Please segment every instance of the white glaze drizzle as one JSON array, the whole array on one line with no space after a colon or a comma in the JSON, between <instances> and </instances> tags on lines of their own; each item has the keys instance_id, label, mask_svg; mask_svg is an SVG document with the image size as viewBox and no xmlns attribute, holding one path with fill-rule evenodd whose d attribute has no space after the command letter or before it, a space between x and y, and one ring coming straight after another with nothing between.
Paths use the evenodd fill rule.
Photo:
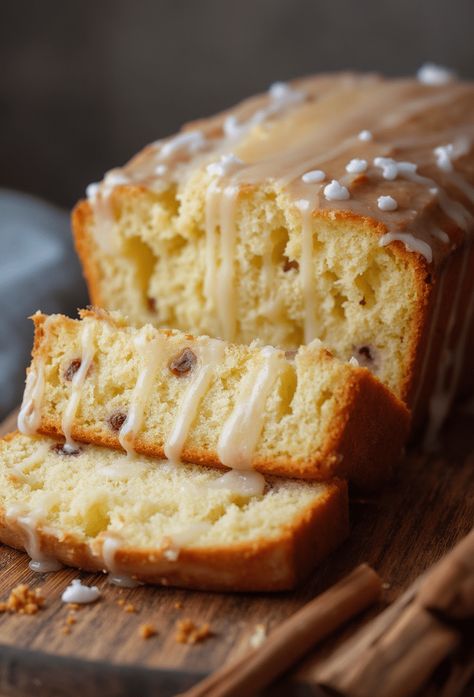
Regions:
<instances>
[{"instance_id":1,"label":"white glaze drizzle","mask_svg":"<svg viewBox=\"0 0 474 697\"><path fill-rule=\"evenodd\" d=\"M64 451L71 452L77 450L77 445L71 435L72 426L77 412L86 378L93 361L95 353L94 341L95 331L95 324L91 321L83 320L80 339L81 345L81 363L78 369L73 375L71 383L71 391L62 416L61 426L65 439Z\"/></svg>"},{"instance_id":2,"label":"white glaze drizzle","mask_svg":"<svg viewBox=\"0 0 474 697\"><path fill-rule=\"evenodd\" d=\"M237 495L244 496L259 496L264 493L265 485L265 479L259 472L253 471L232 469L209 484L209 488L214 489L226 489Z\"/></svg>"},{"instance_id":3,"label":"white glaze drizzle","mask_svg":"<svg viewBox=\"0 0 474 697\"><path fill-rule=\"evenodd\" d=\"M62 602L66 603L81 604L86 604L95 602L100 598L101 593L97 586L89 586L83 585L80 579L74 579L68 587L63 591L61 598Z\"/></svg>"},{"instance_id":4,"label":"white glaze drizzle","mask_svg":"<svg viewBox=\"0 0 474 697\"><path fill-rule=\"evenodd\" d=\"M193 348L198 355L198 364L194 370L194 374L190 377L188 386L178 407L174 423L166 441L164 448L165 455L171 462L179 462L188 433L196 417L201 401L208 390L216 368L223 359L225 350L225 342L215 339L210 339L206 337L200 341L199 345Z\"/></svg>"},{"instance_id":5,"label":"white glaze drizzle","mask_svg":"<svg viewBox=\"0 0 474 697\"><path fill-rule=\"evenodd\" d=\"M179 530L166 535L164 538L164 547L163 556L169 561L176 561L180 554L182 548L190 545L196 541L201 536L208 532L212 525L206 521L195 521L191 526L184 527Z\"/></svg>"},{"instance_id":6,"label":"white glaze drizzle","mask_svg":"<svg viewBox=\"0 0 474 697\"><path fill-rule=\"evenodd\" d=\"M146 462L137 458L129 458L128 456L118 455L113 463L102 467L99 470L100 474L111 480L124 480L145 473L151 466Z\"/></svg>"},{"instance_id":7,"label":"white glaze drizzle","mask_svg":"<svg viewBox=\"0 0 474 697\"><path fill-rule=\"evenodd\" d=\"M416 252L424 256L428 263L432 262L433 255L431 246L427 243L420 239L415 237L413 234L405 232L387 232L379 240L379 246L383 247L394 241L398 241L402 242L407 250L411 252Z\"/></svg>"},{"instance_id":8,"label":"white glaze drizzle","mask_svg":"<svg viewBox=\"0 0 474 697\"><path fill-rule=\"evenodd\" d=\"M18 430L25 435L33 435L36 433L41 421L41 407L43 399L45 386L44 363L40 353L34 356L34 360L27 374L25 388L21 407L17 421ZM44 339L42 340L46 341L49 330L49 325L51 321L52 317L47 317L43 325Z\"/></svg>"},{"instance_id":9,"label":"white glaze drizzle","mask_svg":"<svg viewBox=\"0 0 474 697\"><path fill-rule=\"evenodd\" d=\"M164 349L164 338L160 335L150 340L148 336L149 329L145 325L134 339L134 345L137 351L140 363L138 375L133 391L126 418L119 432L118 437L120 444L130 458L135 455L134 441L142 426L146 406L154 384L154 380Z\"/></svg>"},{"instance_id":10,"label":"white glaze drizzle","mask_svg":"<svg viewBox=\"0 0 474 697\"><path fill-rule=\"evenodd\" d=\"M39 523L45 516L47 512L46 507L54 501L55 497L49 497L45 496L43 503L44 505L30 511L25 511L25 508L20 504L15 504L9 507L6 512L7 519L15 521L17 525L21 528L26 537L24 544L25 549L30 558L29 566L31 570L40 573L47 573L59 570L63 566L58 560L42 551L40 538L38 530Z\"/></svg>"},{"instance_id":11,"label":"white glaze drizzle","mask_svg":"<svg viewBox=\"0 0 474 697\"><path fill-rule=\"evenodd\" d=\"M141 583L134 579L128 574L124 573L120 568L116 560L116 556L122 542L121 538L117 534L111 533L107 533L104 537L102 548L102 555L105 569L108 573L108 582L119 587L132 588L139 586Z\"/></svg>"},{"instance_id":12,"label":"white glaze drizzle","mask_svg":"<svg viewBox=\"0 0 474 697\"><path fill-rule=\"evenodd\" d=\"M237 318L236 314L235 263L235 252L237 231L235 215L239 190L237 186L225 186L221 196L220 207L220 264L217 271L216 288L216 301L217 313L221 335L228 341L232 341L235 335Z\"/></svg>"},{"instance_id":13,"label":"white glaze drizzle","mask_svg":"<svg viewBox=\"0 0 474 697\"><path fill-rule=\"evenodd\" d=\"M205 204L205 255L204 262L205 266L204 287L204 293L206 300L206 307L207 311L213 311L216 307L216 288L217 266L217 239L216 230L219 220L220 190L215 180L207 188Z\"/></svg>"},{"instance_id":14,"label":"white glaze drizzle","mask_svg":"<svg viewBox=\"0 0 474 697\"><path fill-rule=\"evenodd\" d=\"M11 468L17 476L19 478L24 481L28 481L28 469L34 467L45 459L49 450L50 445L47 443L41 443L29 456L20 462L15 462Z\"/></svg>"},{"instance_id":15,"label":"white glaze drizzle","mask_svg":"<svg viewBox=\"0 0 474 697\"><path fill-rule=\"evenodd\" d=\"M303 297L304 309L304 340L307 344L316 337L317 330L316 325L316 301L314 288L313 267L313 237L311 207L309 201L303 200L297 202L297 206L301 212L302 216L301 241L300 276Z\"/></svg>"},{"instance_id":16,"label":"white glaze drizzle","mask_svg":"<svg viewBox=\"0 0 474 697\"><path fill-rule=\"evenodd\" d=\"M272 347L264 347L260 352L259 358L244 376L242 380L234 408L224 424L218 441L217 450L220 461L228 467L243 470L251 468L253 456L263 427L266 400L284 362L284 353Z\"/></svg>"}]
</instances>

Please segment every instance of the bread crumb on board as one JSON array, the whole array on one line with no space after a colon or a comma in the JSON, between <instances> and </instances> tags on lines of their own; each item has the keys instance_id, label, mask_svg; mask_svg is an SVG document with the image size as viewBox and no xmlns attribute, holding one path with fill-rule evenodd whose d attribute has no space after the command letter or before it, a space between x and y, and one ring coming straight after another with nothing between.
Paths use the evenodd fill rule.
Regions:
<instances>
[{"instance_id":1,"label":"bread crumb on board","mask_svg":"<svg viewBox=\"0 0 474 697\"><path fill-rule=\"evenodd\" d=\"M203 641L212 636L213 633L209 624L205 623L199 626L195 624L193 620L187 618L178 621L176 624L176 630L175 639L177 643L188 644L195 644Z\"/></svg>"},{"instance_id":2,"label":"bread crumb on board","mask_svg":"<svg viewBox=\"0 0 474 697\"><path fill-rule=\"evenodd\" d=\"M9 597L6 601L0 602L0 613L8 612L10 613L32 615L37 613L45 604L45 598L43 597L39 588L33 590L26 584L20 584L11 590Z\"/></svg>"},{"instance_id":3,"label":"bread crumb on board","mask_svg":"<svg viewBox=\"0 0 474 697\"><path fill-rule=\"evenodd\" d=\"M158 634L158 632L155 627L155 626L149 623L146 623L139 626L139 633L140 637L144 639L148 639Z\"/></svg>"}]
</instances>

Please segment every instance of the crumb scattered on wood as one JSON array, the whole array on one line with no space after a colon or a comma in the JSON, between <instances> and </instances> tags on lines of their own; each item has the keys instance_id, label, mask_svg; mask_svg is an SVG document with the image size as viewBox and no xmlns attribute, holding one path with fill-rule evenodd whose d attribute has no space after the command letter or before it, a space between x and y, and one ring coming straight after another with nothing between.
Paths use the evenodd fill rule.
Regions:
<instances>
[{"instance_id":1,"label":"crumb scattered on wood","mask_svg":"<svg viewBox=\"0 0 474 697\"><path fill-rule=\"evenodd\" d=\"M125 612L129 613L133 613L137 612L137 609L135 605L131 603L128 603L123 606L124 613Z\"/></svg>"},{"instance_id":2,"label":"crumb scattered on wood","mask_svg":"<svg viewBox=\"0 0 474 697\"><path fill-rule=\"evenodd\" d=\"M207 623L197 626L192 619L187 618L178 621L176 624L176 631L175 638L176 642L184 644L195 644L205 640L213 635L209 624Z\"/></svg>"},{"instance_id":3,"label":"crumb scattered on wood","mask_svg":"<svg viewBox=\"0 0 474 697\"><path fill-rule=\"evenodd\" d=\"M70 626L76 624L77 620L77 619L74 614L69 614L66 619L66 624Z\"/></svg>"},{"instance_id":4,"label":"crumb scattered on wood","mask_svg":"<svg viewBox=\"0 0 474 697\"><path fill-rule=\"evenodd\" d=\"M157 630L156 629L152 624L147 623L145 624L140 625L139 630L139 634L141 638L146 639L150 638L158 634Z\"/></svg>"},{"instance_id":5,"label":"crumb scattered on wood","mask_svg":"<svg viewBox=\"0 0 474 697\"><path fill-rule=\"evenodd\" d=\"M125 599L123 598L119 598L117 601L117 605L121 607L123 607L125 604Z\"/></svg>"},{"instance_id":6,"label":"crumb scattered on wood","mask_svg":"<svg viewBox=\"0 0 474 697\"><path fill-rule=\"evenodd\" d=\"M177 609L182 609L183 605L182 602L178 601L177 600L174 604L174 608Z\"/></svg>"},{"instance_id":7,"label":"crumb scattered on wood","mask_svg":"<svg viewBox=\"0 0 474 697\"><path fill-rule=\"evenodd\" d=\"M81 609L85 606L78 603L68 603L66 607L67 607L68 610L72 611L76 611Z\"/></svg>"},{"instance_id":8,"label":"crumb scattered on wood","mask_svg":"<svg viewBox=\"0 0 474 697\"><path fill-rule=\"evenodd\" d=\"M20 584L11 590L9 598L5 601L0 603L0 613L8 612L11 613L31 615L35 614L45 605L45 599L41 594L41 589L30 590L29 585L25 584Z\"/></svg>"}]
</instances>

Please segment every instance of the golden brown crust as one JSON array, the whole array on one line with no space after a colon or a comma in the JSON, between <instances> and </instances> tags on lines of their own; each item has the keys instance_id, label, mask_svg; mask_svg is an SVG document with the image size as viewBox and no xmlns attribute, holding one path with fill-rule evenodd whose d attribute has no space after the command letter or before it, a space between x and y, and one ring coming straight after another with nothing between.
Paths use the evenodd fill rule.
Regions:
<instances>
[{"instance_id":1,"label":"golden brown crust","mask_svg":"<svg viewBox=\"0 0 474 697\"><path fill-rule=\"evenodd\" d=\"M292 526L285 530L278 538L211 548L182 549L176 562L165 559L162 548L145 550L126 548L119 550L116 555L116 561L122 572L146 583L204 590L241 592L254 591L277 591L290 589L303 580L318 563L338 546L348 534L347 484L341 480L335 480L327 485L327 491L323 499L306 508ZM90 545L78 540L65 531L60 538L38 529L41 551L67 565L90 571L105 570L99 537ZM24 530L0 510L0 542L24 550L26 539Z\"/></svg>"}]
</instances>

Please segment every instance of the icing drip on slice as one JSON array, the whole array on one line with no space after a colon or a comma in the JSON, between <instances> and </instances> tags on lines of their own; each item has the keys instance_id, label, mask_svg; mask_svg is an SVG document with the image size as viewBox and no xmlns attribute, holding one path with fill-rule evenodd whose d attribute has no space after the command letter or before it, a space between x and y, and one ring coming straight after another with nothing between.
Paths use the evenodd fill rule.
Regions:
<instances>
[{"instance_id":1,"label":"icing drip on slice","mask_svg":"<svg viewBox=\"0 0 474 697\"><path fill-rule=\"evenodd\" d=\"M146 406L154 383L154 379L158 369L159 363L162 358L164 349L163 338L159 336L151 340L147 339L148 330L145 326L133 341L138 353L139 360L141 364L129 407L127 417L120 429L118 437L122 448L126 451L129 458L135 454L134 443L136 437L142 426Z\"/></svg>"},{"instance_id":2,"label":"icing drip on slice","mask_svg":"<svg viewBox=\"0 0 474 697\"><path fill-rule=\"evenodd\" d=\"M17 422L19 431L27 435L34 435L39 427L41 416L41 405L45 386L44 373L44 366L41 357L37 357L35 363L30 368L27 375L26 384L21 408L19 413Z\"/></svg>"},{"instance_id":3,"label":"icing drip on slice","mask_svg":"<svg viewBox=\"0 0 474 697\"><path fill-rule=\"evenodd\" d=\"M211 524L205 521L197 521L188 527L183 528L164 537L163 542L164 549L163 556L169 561L176 561L180 554L182 548L192 544L201 536L208 532L211 528Z\"/></svg>"},{"instance_id":4,"label":"icing drip on slice","mask_svg":"<svg viewBox=\"0 0 474 697\"><path fill-rule=\"evenodd\" d=\"M114 218L110 203L110 196L115 187L122 185L130 184L131 180L122 169L118 168L107 172L102 183L94 183L89 185L86 190L86 194L93 213L93 232L95 240L103 252L107 254L111 254L118 251L118 241L114 231Z\"/></svg>"},{"instance_id":5,"label":"icing drip on slice","mask_svg":"<svg viewBox=\"0 0 474 697\"><path fill-rule=\"evenodd\" d=\"M309 343L315 338L317 333L316 322L316 306L314 289L313 268L313 237L311 207L309 201L303 200L296 203L301 212L302 216L301 248L300 273L304 305L304 339L305 343Z\"/></svg>"},{"instance_id":6,"label":"icing drip on slice","mask_svg":"<svg viewBox=\"0 0 474 697\"><path fill-rule=\"evenodd\" d=\"M432 249L429 244L409 233L405 232L390 232L383 235L379 240L379 246L383 247L394 241L398 241L402 242L407 250L411 252L416 252L424 256L428 263L431 263L433 258Z\"/></svg>"},{"instance_id":7,"label":"icing drip on slice","mask_svg":"<svg viewBox=\"0 0 474 697\"><path fill-rule=\"evenodd\" d=\"M105 536L102 547L102 555L105 569L109 574L108 579L109 583L125 588L133 588L139 586L140 582L132 578L129 574L123 573L116 561L116 556L122 542L121 538L115 534L110 533Z\"/></svg>"},{"instance_id":8,"label":"icing drip on slice","mask_svg":"<svg viewBox=\"0 0 474 697\"><path fill-rule=\"evenodd\" d=\"M132 459L127 456L123 456L118 455L116 461L112 464L100 468L100 474L112 480L119 480L128 479L132 477L137 476L145 472L150 467L147 463L136 458Z\"/></svg>"},{"instance_id":9,"label":"icing drip on slice","mask_svg":"<svg viewBox=\"0 0 474 697\"><path fill-rule=\"evenodd\" d=\"M218 225L219 219L220 190L215 181L212 181L207 189L205 205L205 264L204 293L206 300L207 311L214 310L216 306L216 287L217 265L217 257L216 253L217 241L216 229Z\"/></svg>"},{"instance_id":10,"label":"icing drip on slice","mask_svg":"<svg viewBox=\"0 0 474 697\"><path fill-rule=\"evenodd\" d=\"M232 341L235 335L236 325L236 304L234 279L235 275L235 250L237 233L235 215L239 188L232 186L227 186L222 193L220 209L220 245L221 259L217 274L216 297L216 303L221 335L228 341Z\"/></svg>"},{"instance_id":11,"label":"icing drip on slice","mask_svg":"<svg viewBox=\"0 0 474 697\"><path fill-rule=\"evenodd\" d=\"M204 338L196 349L198 354L199 362L180 404L179 404L175 421L164 447L165 456L172 462L179 462L188 433L197 415L200 403L208 390L217 366L224 358L225 343L216 339Z\"/></svg>"},{"instance_id":12,"label":"icing drip on slice","mask_svg":"<svg viewBox=\"0 0 474 697\"><path fill-rule=\"evenodd\" d=\"M62 564L56 559L42 551L40 537L38 531L38 526L39 522L46 514L46 507L49 501L45 500L44 506L29 512L25 512L25 509L20 505L13 505L8 508L6 514L7 518L15 521L18 526L22 529L26 537L24 544L25 549L30 558L29 566L31 570L40 573L47 573L56 571L62 568Z\"/></svg>"},{"instance_id":13,"label":"icing drip on slice","mask_svg":"<svg viewBox=\"0 0 474 697\"><path fill-rule=\"evenodd\" d=\"M224 425L220 435L217 447L217 451L220 461L228 467L243 470L251 468L253 456L262 431L265 412L265 404L271 389L277 378L284 361L284 353L272 347L264 347L260 353L260 359L249 370L242 380L238 396L233 410Z\"/></svg>"},{"instance_id":14,"label":"icing drip on slice","mask_svg":"<svg viewBox=\"0 0 474 697\"><path fill-rule=\"evenodd\" d=\"M456 76L455 72L443 66L440 66L433 63L424 63L417 72L417 77L420 82L427 85L444 85L455 80Z\"/></svg>"},{"instance_id":15,"label":"icing drip on slice","mask_svg":"<svg viewBox=\"0 0 474 697\"><path fill-rule=\"evenodd\" d=\"M11 467L16 476L23 481L29 481L28 470L43 462L46 457L50 447L48 443L41 443L33 452L32 454L20 462L17 462Z\"/></svg>"},{"instance_id":16,"label":"icing drip on slice","mask_svg":"<svg viewBox=\"0 0 474 697\"><path fill-rule=\"evenodd\" d=\"M28 371L22 403L17 422L18 430L25 435L34 435L39 427L41 418L41 408L45 386L44 363L41 355L37 355ZM50 321L49 316L45 321L43 326L45 338L48 332L48 328Z\"/></svg>"},{"instance_id":17,"label":"icing drip on slice","mask_svg":"<svg viewBox=\"0 0 474 697\"><path fill-rule=\"evenodd\" d=\"M61 427L65 438L64 450L67 452L73 452L77 449L77 445L72 438L71 433L74 419L79 405L84 384L93 360L95 352L94 341L94 323L84 320L81 335L81 363L79 368L74 374L71 383L71 392L63 414Z\"/></svg>"},{"instance_id":18,"label":"icing drip on slice","mask_svg":"<svg viewBox=\"0 0 474 697\"><path fill-rule=\"evenodd\" d=\"M261 474L255 471L239 470L234 469L227 472L209 485L209 488L216 489L228 489L234 494L244 496L259 496L264 493L265 485L265 479Z\"/></svg>"}]
</instances>

